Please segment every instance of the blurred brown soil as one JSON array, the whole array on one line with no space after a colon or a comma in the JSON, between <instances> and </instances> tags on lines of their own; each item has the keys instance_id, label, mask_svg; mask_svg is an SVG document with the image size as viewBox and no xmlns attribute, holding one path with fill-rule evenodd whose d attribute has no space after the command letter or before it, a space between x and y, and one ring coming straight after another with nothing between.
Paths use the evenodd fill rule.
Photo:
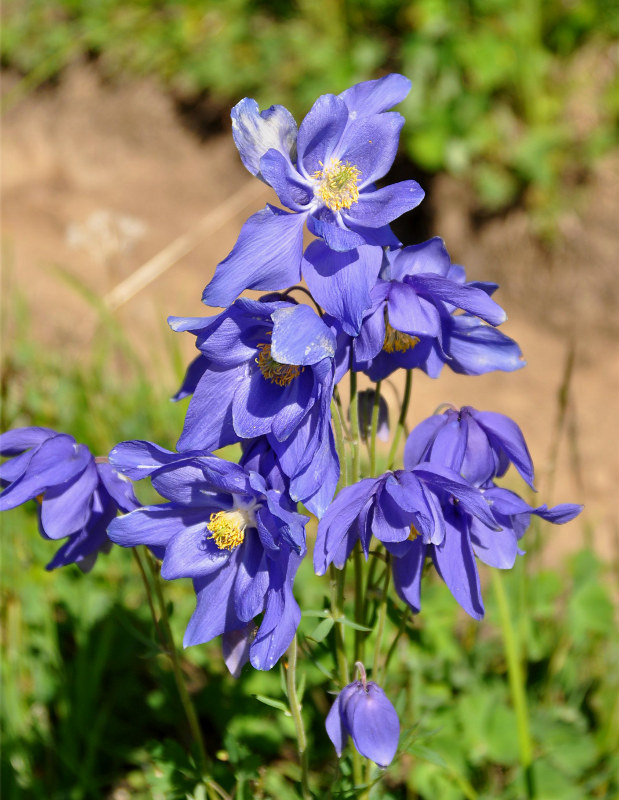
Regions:
<instances>
[{"instance_id":1,"label":"blurred brown soil","mask_svg":"<svg viewBox=\"0 0 619 800\"><path fill-rule=\"evenodd\" d=\"M153 380L169 381L171 393L175 388L173 375L159 366L165 359L151 358L171 335L164 321L167 315L208 315L199 298L216 265L232 248L244 219L275 196L245 173L229 135L218 135L202 141L182 124L171 100L148 81L111 87L103 84L88 67L68 71L59 86L37 92L10 109L4 119L2 184L4 263L2 291L5 300L19 293L26 297L32 313L32 335L43 347L58 349L69 358L86 358L96 327L96 312L57 275L57 266L68 271L99 295L105 294L184 233L195 247L114 313L148 362L153 364ZM502 330L519 341L528 365L517 373L470 378L445 371L439 382L417 375L409 421L412 426L444 401L498 411L514 417L523 429L537 467L541 502L582 501L587 509L581 520L548 531L547 560L573 550L588 536L603 556L617 558L617 485L619 470L619 379L616 253L619 249L617 221L619 157L615 154L601 162L585 186L577 187L553 248L543 248L531 233L527 217L522 210L473 226L468 190L452 178L442 177L426 188L432 215L430 235L442 235L454 260L465 264L470 277L500 282L498 298L511 318ZM549 468L555 433L558 396L571 343L577 350L567 414L569 433L561 438L551 498ZM208 236L195 228L227 198L239 192L237 206ZM192 336L181 337L186 359L193 357ZM389 401L399 382L384 389Z\"/></svg>"}]
</instances>

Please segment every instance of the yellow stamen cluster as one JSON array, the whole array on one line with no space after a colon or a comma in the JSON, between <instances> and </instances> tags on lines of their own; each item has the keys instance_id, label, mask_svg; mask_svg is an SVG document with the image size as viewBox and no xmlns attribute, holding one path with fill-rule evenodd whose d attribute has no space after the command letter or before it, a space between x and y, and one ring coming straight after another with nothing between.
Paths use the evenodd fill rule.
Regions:
<instances>
[{"instance_id":1,"label":"yellow stamen cluster","mask_svg":"<svg viewBox=\"0 0 619 800\"><path fill-rule=\"evenodd\" d=\"M361 173L357 167L347 162L343 163L333 157L327 165L321 163L322 169L313 173L312 177L315 182L314 194L323 201L327 208L334 212L343 209L348 209L359 200L359 191L358 184Z\"/></svg>"},{"instance_id":2,"label":"yellow stamen cluster","mask_svg":"<svg viewBox=\"0 0 619 800\"><path fill-rule=\"evenodd\" d=\"M383 348L387 353L399 352L404 353L416 346L420 340L418 337L394 330L387 320L385 320L385 336Z\"/></svg>"},{"instance_id":3,"label":"yellow stamen cluster","mask_svg":"<svg viewBox=\"0 0 619 800\"><path fill-rule=\"evenodd\" d=\"M296 365L282 364L273 359L271 355L271 343L258 343L259 355L255 360L258 365L263 376L272 382L282 387L288 386L294 378L298 377L303 368Z\"/></svg>"},{"instance_id":4,"label":"yellow stamen cluster","mask_svg":"<svg viewBox=\"0 0 619 800\"><path fill-rule=\"evenodd\" d=\"M410 532L408 538L408 540L414 541L419 535L419 531L416 529L414 525L410 525Z\"/></svg>"},{"instance_id":5,"label":"yellow stamen cluster","mask_svg":"<svg viewBox=\"0 0 619 800\"><path fill-rule=\"evenodd\" d=\"M210 521L206 527L212 534L206 538L213 539L217 547L221 550L225 549L231 551L243 543L244 539L244 532L247 522L246 515L238 511L221 511L211 514Z\"/></svg>"}]
</instances>

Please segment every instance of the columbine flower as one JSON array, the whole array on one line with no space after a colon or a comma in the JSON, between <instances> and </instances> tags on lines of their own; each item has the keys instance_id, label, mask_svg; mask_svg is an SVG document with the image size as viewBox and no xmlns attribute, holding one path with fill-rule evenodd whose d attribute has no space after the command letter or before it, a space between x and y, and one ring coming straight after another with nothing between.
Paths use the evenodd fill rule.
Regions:
<instances>
[{"instance_id":1,"label":"columbine flower","mask_svg":"<svg viewBox=\"0 0 619 800\"><path fill-rule=\"evenodd\" d=\"M365 312L359 335L353 342L356 369L363 370L373 380L381 380L398 368L422 368L432 377L437 377L443 365L453 363L456 371L478 374L495 369L515 369L523 366L518 346L511 339L489 327L501 324L506 318L505 312L490 296L497 285L477 282L465 282L464 271L459 265L453 265L442 240L436 237L421 244L386 252L379 279L371 291L372 305ZM485 336L478 333L481 325L493 332ZM475 352L470 353L471 340L475 336ZM465 311L467 315L453 315L456 310Z\"/></svg>"},{"instance_id":2,"label":"columbine flower","mask_svg":"<svg viewBox=\"0 0 619 800\"><path fill-rule=\"evenodd\" d=\"M436 463L456 471L472 484L482 487L495 478L503 476L512 462L526 483L533 489L534 469L527 446L519 426L507 416L496 412L478 411L472 407L465 406L459 410L449 406L443 413L431 416L416 426L407 439L404 456L405 467L409 469L423 462Z\"/></svg>"},{"instance_id":3,"label":"columbine flower","mask_svg":"<svg viewBox=\"0 0 619 800\"><path fill-rule=\"evenodd\" d=\"M93 567L99 551L110 547L106 532L107 526L119 511L130 511L139 505L134 495L130 482L117 473L108 463L98 463L85 445L77 443L72 436L41 427L26 427L8 431L0 436L0 455L14 457L0 466L0 481L6 488L0 496L0 510L8 510L35 498L39 499L39 530L45 538L56 540L68 537L68 541L61 546L46 569L77 563L84 572Z\"/></svg>"},{"instance_id":4,"label":"columbine flower","mask_svg":"<svg viewBox=\"0 0 619 800\"><path fill-rule=\"evenodd\" d=\"M179 450L207 449L212 450L241 440L264 436L276 454L282 469L290 479L290 496L305 503L312 512L321 515L332 497L340 473L331 427L330 405L334 381L335 335L309 306L280 301L262 302L241 298L222 314L208 318L170 318L169 323L175 331L188 330L197 337L196 345L202 354L191 365L177 398L193 393L186 416L184 429L177 446Z\"/></svg>"},{"instance_id":5,"label":"columbine flower","mask_svg":"<svg viewBox=\"0 0 619 800\"><path fill-rule=\"evenodd\" d=\"M298 514L287 495L267 484L259 474L213 456L207 452L173 453L148 442L132 441L119 444L110 453L111 463L124 474L135 479L150 476L153 487L170 502L140 508L114 521L108 531L110 538L121 545L129 547L142 544L161 549L163 560L160 574L167 580L186 577L193 578L198 603L185 632L184 646L203 643L221 634L231 634L225 638L226 658L233 673L244 663L247 645L250 662L257 669L270 669L289 646L300 620L300 611L292 592L293 581L305 550L305 516ZM262 614L262 620L254 626L253 620Z\"/></svg>"},{"instance_id":6,"label":"columbine flower","mask_svg":"<svg viewBox=\"0 0 619 800\"><path fill-rule=\"evenodd\" d=\"M361 755L375 762L378 766L385 768L391 763L397 750L400 728L397 712L383 690L374 681L367 681L363 664L355 662L361 678L344 687L338 695L326 719L326 730L340 758L349 735L352 739L354 746Z\"/></svg>"},{"instance_id":7,"label":"columbine flower","mask_svg":"<svg viewBox=\"0 0 619 800\"><path fill-rule=\"evenodd\" d=\"M310 232L322 238L333 251L347 251L365 244L393 245L398 243L387 224L419 204L425 194L417 183L411 180L376 189L374 182L386 174L395 159L403 116L387 110L404 98L410 89L410 81L401 75L390 75L380 80L359 84L338 96L326 95L320 96L297 130L291 115L282 106L274 106L260 113L254 100L245 97L232 111L233 135L244 165L273 188L287 211L268 205L246 222L230 255L218 265L214 278L204 291L203 299L206 304L226 307L245 289L282 289L299 281L303 241L303 227L306 220Z\"/></svg>"},{"instance_id":8,"label":"columbine flower","mask_svg":"<svg viewBox=\"0 0 619 800\"><path fill-rule=\"evenodd\" d=\"M342 569L358 539L367 558L372 536L382 542L395 556L407 551L409 544L419 537L422 541L440 543L446 534L439 494L446 493L471 513L492 527L499 529L480 491L471 486L453 471L435 465L425 464L410 470L388 472L378 478L367 478L340 491L319 523L314 551L314 568L318 575L324 574L331 562Z\"/></svg>"},{"instance_id":9,"label":"columbine flower","mask_svg":"<svg viewBox=\"0 0 619 800\"><path fill-rule=\"evenodd\" d=\"M509 570L514 564L517 555L523 555L517 543L528 527L532 514L556 524L566 523L579 514L583 506L572 504L563 504L550 509L544 505L536 508L530 506L516 494L492 485L482 492L495 520L492 526L468 513L462 505L445 496L442 505L445 532L441 543L427 542L421 536L404 544L392 562L395 589L401 598L417 613L420 609L420 580L426 556L431 557L437 571L461 607L473 618L480 619L484 617L484 607L475 556L490 566Z\"/></svg>"},{"instance_id":10,"label":"columbine flower","mask_svg":"<svg viewBox=\"0 0 619 800\"><path fill-rule=\"evenodd\" d=\"M472 485L479 487L494 519L494 525L474 514L461 503L455 503L448 494L439 494L445 531L442 541L429 541L420 537L402 546L393 563L394 584L399 595L417 613L420 608L420 579L426 556L430 556L438 572L459 604L474 618L481 619L485 613L475 557L492 567L507 569L513 567L517 555L524 553L517 546L533 515L556 524L568 522L580 513L582 505L564 504L550 509L546 506L532 507L513 492L497 487L493 478L501 477L512 463L526 482L533 488L534 470L526 443L519 427L509 417L493 412L480 412L469 406L458 410L449 407L444 413L427 418L412 431L405 446L404 464L407 469L417 469L423 465L447 467L457 472Z\"/></svg>"}]
</instances>

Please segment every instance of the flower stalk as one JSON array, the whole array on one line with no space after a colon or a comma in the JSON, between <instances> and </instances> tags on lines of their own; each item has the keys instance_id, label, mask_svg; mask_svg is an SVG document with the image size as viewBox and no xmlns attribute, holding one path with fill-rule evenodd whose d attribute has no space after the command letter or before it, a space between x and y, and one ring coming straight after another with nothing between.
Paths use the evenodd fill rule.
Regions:
<instances>
[{"instance_id":1,"label":"flower stalk","mask_svg":"<svg viewBox=\"0 0 619 800\"><path fill-rule=\"evenodd\" d=\"M393 469L394 464L402 434L405 430L406 424L406 420L410 401L412 386L412 377L413 373L411 369L406 370L406 376L404 394L397 425L394 435L393 441L389 453L387 470Z\"/></svg>"},{"instance_id":2,"label":"flower stalk","mask_svg":"<svg viewBox=\"0 0 619 800\"><path fill-rule=\"evenodd\" d=\"M380 402L380 397L381 381L377 381L375 388L374 400L372 409L370 437L370 466L369 473L371 477L375 477L376 465L376 441Z\"/></svg>"},{"instance_id":3,"label":"flower stalk","mask_svg":"<svg viewBox=\"0 0 619 800\"><path fill-rule=\"evenodd\" d=\"M516 634L511 615L507 596L501 574L493 570L492 577L493 587L497 601L507 663L509 684L515 713L520 757L524 777L527 800L533 800L537 797L532 767L533 757L533 750L529 724L529 717L525 684Z\"/></svg>"},{"instance_id":4,"label":"flower stalk","mask_svg":"<svg viewBox=\"0 0 619 800\"><path fill-rule=\"evenodd\" d=\"M297 742L297 747L301 769L301 793L303 800L311 800L311 794L309 789L308 770L308 757L307 740L302 715L302 706L297 694L296 679L297 657L297 638L295 634L287 651L286 687L290 711L295 727Z\"/></svg>"},{"instance_id":5,"label":"flower stalk","mask_svg":"<svg viewBox=\"0 0 619 800\"><path fill-rule=\"evenodd\" d=\"M209 760L206 750L196 710L186 685L173 635L170 624L169 617L161 585L158 566L154 558L146 548L144 548L151 573L159 608L159 622L163 631L163 644L172 666L174 677L181 702L195 743L198 751L200 771L204 778L208 783ZM155 611L151 602L150 604L151 611ZM145 574L142 570L146 586Z\"/></svg>"}]
</instances>

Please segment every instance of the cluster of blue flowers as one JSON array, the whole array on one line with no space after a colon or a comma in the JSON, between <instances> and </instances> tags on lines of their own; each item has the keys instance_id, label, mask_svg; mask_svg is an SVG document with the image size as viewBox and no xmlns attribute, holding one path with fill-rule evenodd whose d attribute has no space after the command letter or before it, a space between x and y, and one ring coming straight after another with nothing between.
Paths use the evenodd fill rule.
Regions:
<instances>
[{"instance_id":1,"label":"cluster of blue flowers","mask_svg":"<svg viewBox=\"0 0 619 800\"><path fill-rule=\"evenodd\" d=\"M245 98L231 111L234 140L246 169L273 188L284 208L268 205L247 220L230 255L219 264L203 295L204 304L225 309L205 318L169 317L171 328L195 335L198 352L175 399L191 396L176 453L144 440L119 443L101 460L69 436L41 428L21 428L0 436L0 454L15 457L0 467L0 511L39 497L41 534L50 539L68 538L48 567L74 563L90 568L97 553L113 542L126 547L146 544L160 561L164 579L192 578L198 604L185 632L185 645L200 644L222 634L224 655L233 675L247 662L257 669L271 669L290 646L302 616L292 590L298 568L307 551L305 528L308 518L297 510L299 502L319 520L313 559L316 574L323 575L331 564L342 570L358 541L365 556L380 543L390 556L397 595L419 613L421 580L428 557L462 609L478 620L485 614L476 561L504 570L513 567L532 514L560 524L579 514L580 506L534 507L495 482L512 465L533 489L533 464L519 427L500 413L450 408L419 423L407 439L402 469L364 477L336 493L341 471L331 411L337 384L350 369L379 382L398 369L421 369L435 379L445 367L469 375L520 369L524 364L518 345L498 329L507 316L492 298L497 284L467 281L463 267L453 264L441 238L404 247L390 228L391 221L420 204L425 194L414 180L376 187L393 163L404 118L390 109L404 98L411 87L406 77L394 74L319 98L298 128L289 111L278 105L261 112L254 100ZM327 719L327 730L339 755L349 734L359 752L385 767L396 753L400 725L393 705L359 665L361 679L342 688ZM165 502L141 508L130 483L148 477ZM243 453L239 465L220 459L211 451L240 441ZM292 289L303 277L318 310L293 300ZM239 296L246 288L269 292L257 301ZM304 224L315 239L303 249ZM367 404L361 434L368 428Z\"/></svg>"}]
</instances>

